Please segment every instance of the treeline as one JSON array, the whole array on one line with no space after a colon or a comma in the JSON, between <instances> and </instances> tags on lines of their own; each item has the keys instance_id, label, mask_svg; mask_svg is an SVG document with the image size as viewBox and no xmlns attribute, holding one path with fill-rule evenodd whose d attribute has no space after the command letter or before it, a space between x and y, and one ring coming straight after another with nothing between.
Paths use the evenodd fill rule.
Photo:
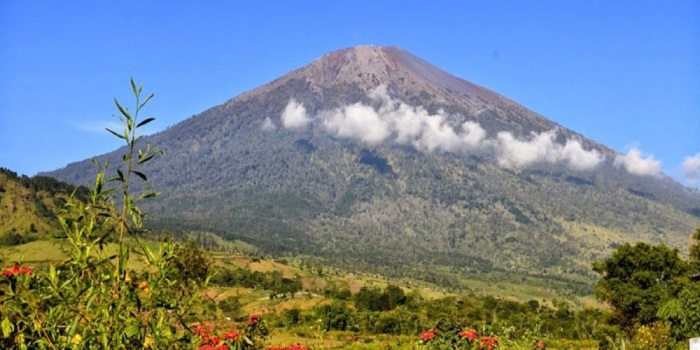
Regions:
<instances>
[{"instance_id":1,"label":"treeline","mask_svg":"<svg viewBox=\"0 0 700 350\"><path fill-rule=\"evenodd\" d=\"M228 287L238 286L248 288L270 290L270 298L289 296L291 297L302 289L302 285L300 277L292 279L284 277L281 272L277 271L266 272L252 271L249 267L232 269L224 268L214 273L209 282L213 285L217 286Z\"/></svg>"},{"instance_id":2,"label":"treeline","mask_svg":"<svg viewBox=\"0 0 700 350\"><path fill-rule=\"evenodd\" d=\"M15 181L26 188L36 192L41 191L45 191L52 195L61 194L72 194L75 190L75 196L81 200L86 200L89 190L83 186L74 186L47 176L38 176L30 177L23 174L21 175L11 170L0 166L0 174L4 174L10 179Z\"/></svg>"},{"instance_id":3,"label":"treeline","mask_svg":"<svg viewBox=\"0 0 700 350\"><path fill-rule=\"evenodd\" d=\"M435 299L426 299L416 292L405 293L403 289L391 284L381 289L377 287L364 287L354 294L346 287L338 287L332 283L320 291L329 301L308 309L291 308L266 316L272 326L287 329L301 335L319 326L322 331L344 331L355 332L359 336L384 334L413 336L427 329L438 329L442 332L452 332L470 328L478 329L483 334L491 334L508 339L527 339L531 338L564 339L579 341L597 341L602 344L608 344L618 337L617 330L606 322L612 315L608 312L591 308L573 310L567 302L555 302L553 307L541 304L535 300L520 302L480 295L452 296Z\"/></svg>"}]
</instances>

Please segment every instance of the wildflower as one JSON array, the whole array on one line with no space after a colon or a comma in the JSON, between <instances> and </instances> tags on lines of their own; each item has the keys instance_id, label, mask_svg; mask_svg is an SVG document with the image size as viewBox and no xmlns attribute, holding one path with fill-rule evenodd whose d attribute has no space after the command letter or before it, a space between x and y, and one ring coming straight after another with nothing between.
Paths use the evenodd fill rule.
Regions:
<instances>
[{"instance_id":1,"label":"wildflower","mask_svg":"<svg viewBox=\"0 0 700 350\"><path fill-rule=\"evenodd\" d=\"M230 340L237 341L239 336L240 336L240 331L236 330L232 330L227 332L222 335L222 339L226 340Z\"/></svg>"},{"instance_id":2,"label":"wildflower","mask_svg":"<svg viewBox=\"0 0 700 350\"><path fill-rule=\"evenodd\" d=\"M81 342L82 338L83 337L79 334L76 334L72 337L71 342L73 344L79 344Z\"/></svg>"},{"instance_id":3,"label":"wildflower","mask_svg":"<svg viewBox=\"0 0 700 350\"><path fill-rule=\"evenodd\" d=\"M534 346L534 349L546 349L546 345L545 341L541 340L539 340L535 342L533 346Z\"/></svg>"},{"instance_id":4,"label":"wildflower","mask_svg":"<svg viewBox=\"0 0 700 350\"><path fill-rule=\"evenodd\" d=\"M419 336L423 342L427 342L431 340L437 335L438 331L435 329L430 329L420 334Z\"/></svg>"},{"instance_id":5,"label":"wildflower","mask_svg":"<svg viewBox=\"0 0 700 350\"><path fill-rule=\"evenodd\" d=\"M33 273L33 269L30 268L25 266L20 266L19 264L15 263L12 268L8 268L4 270L2 275L7 278L14 277L18 275L29 275Z\"/></svg>"},{"instance_id":6,"label":"wildflower","mask_svg":"<svg viewBox=\"0 0 700 350\"><path fill-rule=\"evenodd\" d=\"M252 325L256 323L261 319L261 315L259 314L254 314L250 316L246 322L248 325Z\"/></svg>"},{"instance_id":7,"label":"wildflower","mask_svg":"<svg viewBox=\"0 0 700 350\"><path fill-rule=\"evenodd\" d=\"M152 348L152 347L154 344L154 340L152 337L148 336L146 336L143 343L143 346L145 349Z\"/></svg>"},{"instance_id":8,"label":"wildflower","mask_svg":"<svg viewBox=\"0 0 700 350\"><path fill-rule=\"evenodd\" d=\"M213 329L212 325L206 324L202 324L198 323L196 324L195 324L193 332L198 335L204 338L208 338L209 334Z\"/></svg>"},{"instance_id":9,"label":"wildflower","mask_svg":"<svg viewBox=\"0 0 700 350\"><path fill-rule=\"evenodd\" d=\"M480 342L479 349L481 349L492 350L498 346L498 341L496 338L492 337L481 337Z\"/></svg>"},{"instance_id":10,"label":"wildflower","mask_svg":"<svg viewBox=\"0 0 700 350\"><path fill-rule=\"evenodd\" d=\"M461 338L465 339L471 343L472 342L476 341L478 338L478 332L474 329L468 329L470 330L465 330L458 333L458 334Z\"/></svg>"},{"instance_id":11,"label":"wildflower","mask_svg":"<svg viewBox=\"0 0 700 350\"><path fill-rule=\"evenodd\" d=\"M147 281L143 281L138 284L137 288L142 290L144 293L149 294L150 292L150 287Z\"/></svg>"}]
</instances>

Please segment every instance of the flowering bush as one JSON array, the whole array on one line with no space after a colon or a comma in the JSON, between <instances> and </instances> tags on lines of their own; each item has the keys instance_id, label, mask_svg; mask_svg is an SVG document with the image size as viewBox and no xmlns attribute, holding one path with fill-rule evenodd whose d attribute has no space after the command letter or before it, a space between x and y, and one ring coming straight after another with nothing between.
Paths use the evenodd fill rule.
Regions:
<instances>
[{"instance_id":1,"label":"flowering bush","mask_svg":"<svg viewBox=\"0 0 700 350\"><path fill-rule=\"evenodd\" d=\"M460 331L450 330L443 332L439 332L438 329L429 329L419 335L419 346L426 349L470 349L493 350L498 348L499 342L496 337L488 336L479 337L478 332L474 329L468 329Z\"/></svg>"}]
</instances>

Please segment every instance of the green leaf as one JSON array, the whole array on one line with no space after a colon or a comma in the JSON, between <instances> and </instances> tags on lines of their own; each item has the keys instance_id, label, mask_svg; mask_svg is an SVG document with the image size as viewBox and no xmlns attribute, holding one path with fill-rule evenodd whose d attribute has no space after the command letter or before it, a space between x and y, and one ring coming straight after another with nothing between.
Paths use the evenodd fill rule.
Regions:
<instances>
[{"instance_id":1,"label":"green leaf","mask_svg":"<svg viewBox=\"0 0 700 350\"><path fill-rule=\"evenodd\" d=\"M142 158L140 156L137 164L141 164L146 162L153 158L155 155L155 153L153 153L145 157Z\"/></svg>"},{"instance_id":2,"label":"green leaf","mask_svg":"<svg viewBox=\"0 0 700 350\"><path fill-rule=\"evenodd\" d=\"M4 338L8 338L11 334L14 329L14 327L12 323L9 319L8 317L5 317L2 322L1 325L3 336Z\"/></svg>"},{"instance_id":3,"label":"green leaf","mask_svg":"<svg viewBox=\"0 0 700 350\"><path fill-rule=\"evenodd\" d=\"M139 110L143 108L154 96L154 94L152 93L140 104L138 108Z\"/></svg>"},{"instance_id":4,"label":"green leaf","mask_svg":"<svg viewBox=\"0 0 700 350\"><path fill-rule=\"evenodd\" d=\"M144 120L137 125L137 129L138 128L147 124L153 121L154 120L156 119L154 118L150 117L152 118L148 118Z\"/></svg>"},{"instance_id":5,"label":"green leaf","mask_svg":"<svg viewBox=\"0 0 700 350\"><path fill-rule=\"evenodd\" d=\"M127 120L127 121L132 119L130 112L120 104L116 98L115 99L115 103L120 112Z\"/></svg>"},{"instance_id":6,"label":"green leaf","mask_svg":"<svg viewBox=\"0 0 700 350\"><path fill-rule=\"evenodd\" d=\"M159 196L160 193L158 192L151 192L149 193L145 193L141 195L139 199L143 199L152 198Z\"/></svg>"},{"instance_id":7,"label":"green leaf","mask_svg":"<svg viewBox=\"0 0 700 350\"><path fill-rule=\"evenodd\" d=\"M130 80L131 88L132 86L132 91L135 97L138 97L140 89L137 89L136 84L133 78L133 76Z\"/></svg>"},{"instance_id":8,"label":"green leaf","mask_svg":"<svg viewBox=\"0 0 700 350\"><path fill-rule=\"evenodd\" d=\"M146 175L141 172L134 170L130 171L145 181L147 180L147 179Z\"/></svg>"},{"instance_id":9,"label":"green leaf","mask_svg":"<svg viewBox=\"0 0 700 350\"><path fill-rule=\"evenodd\" d=\"M107 131L120 138L126 140L126 137L125 136L118 133L108 128L106 128Z\"/></svg>"}]
</instances>

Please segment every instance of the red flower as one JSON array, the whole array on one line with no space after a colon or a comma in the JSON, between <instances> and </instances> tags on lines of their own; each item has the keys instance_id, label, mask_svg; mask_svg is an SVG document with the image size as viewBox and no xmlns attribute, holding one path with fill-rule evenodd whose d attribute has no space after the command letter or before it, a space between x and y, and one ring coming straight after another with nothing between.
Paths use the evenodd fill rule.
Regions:
<instances>
[{"instance_id":1,"label":"red flower","mask_svg":"<svg viewBox=\"0 0 700 350\"><path fill-rule=\"evenodd\" d=\"M212 325L207 324L203 324L197 323L194 328L194 333L204 338L208 338L209 334L213 329Z\"/></svg>"},{"instance_id":2,"label":"red flower","mask_svg":"<svg viewBox=\"0 0 700 350\"><path fill-rule=\"evenodd\" d=\"M281 346L271 346L273 347L268 347L267 350L285 350L285 347Z\"/></svg>"},{"instance_id":3,"label":"red flower","mask_svg":"<svg viewBox=\"0 0 700 350\"><path fill-rule=\"evenodd\" d=\"M30 268L25 266L20 266L19 264L15 263L12 268L8 268L4 270L2 275L7 278L14 277L18 275L29 275L33 273L33 269Z\"/></svg>"},{"instance_id":4,"label":"red flower","mask_svg":"<svg viewBox=\"0 0 700 350\"><path fill-rule=\"evenodd\" d=\"M226 340L230 340L237 341L239 337L241 332L237 330L232 330L227 332L222 335L222 339Z\"/></svg>"},{"instance_id":5,"label":"red flower","mask_svg":"<svg viewBox=\"0 0 700 350\"><path fill-rule=\"evenodd\" d=\"M476 341L478 338L478 332L474 329L468 329L470 330L465 330L458 333L458 334L461 338L466 339L470 342Z\"/></svg>"},{"instance_id":6,"label":"red flower","mask_svg":"<svg viewBox=\"0 0 700 350\"><path fill-rule=\"evenodd\" d=\"M250 316L246 322L249 326L250 325L257 323L261 318L261 315L257 314L254 314Z\"/></svg>"},{"instance_id":7,"label":"red flower","mask_svg":"<svg viewBox=\"0 0 700 350\"><path fill-rule=\"evenodd\" d=\"M438 331L435 329L430 329L420 334L419 336L423 342L427 342L431 340L437 335Z\"/></svg>"},{"instance_id":8,"label":"red flower","mask_svg":"<svg viewBox=\"0 0 700 350\"><path fill-rule=\"evenodd\" d=\"M546 349L546 345L545 341L541 340L539 340L535 342L533 346L534 346L535 349Z\"/></svg>"},{"instance_id":9,"label":"red flower","mask_svg":"<svg viewBox=\"0 0 700 350\"><path fill-rule=\"evenodd\" d=\"M481 337L480 342L479 349L483 349L492 350L496 347L498 346L498 341L496 338L492 337Z\"/></svg>"}]
</instances>

